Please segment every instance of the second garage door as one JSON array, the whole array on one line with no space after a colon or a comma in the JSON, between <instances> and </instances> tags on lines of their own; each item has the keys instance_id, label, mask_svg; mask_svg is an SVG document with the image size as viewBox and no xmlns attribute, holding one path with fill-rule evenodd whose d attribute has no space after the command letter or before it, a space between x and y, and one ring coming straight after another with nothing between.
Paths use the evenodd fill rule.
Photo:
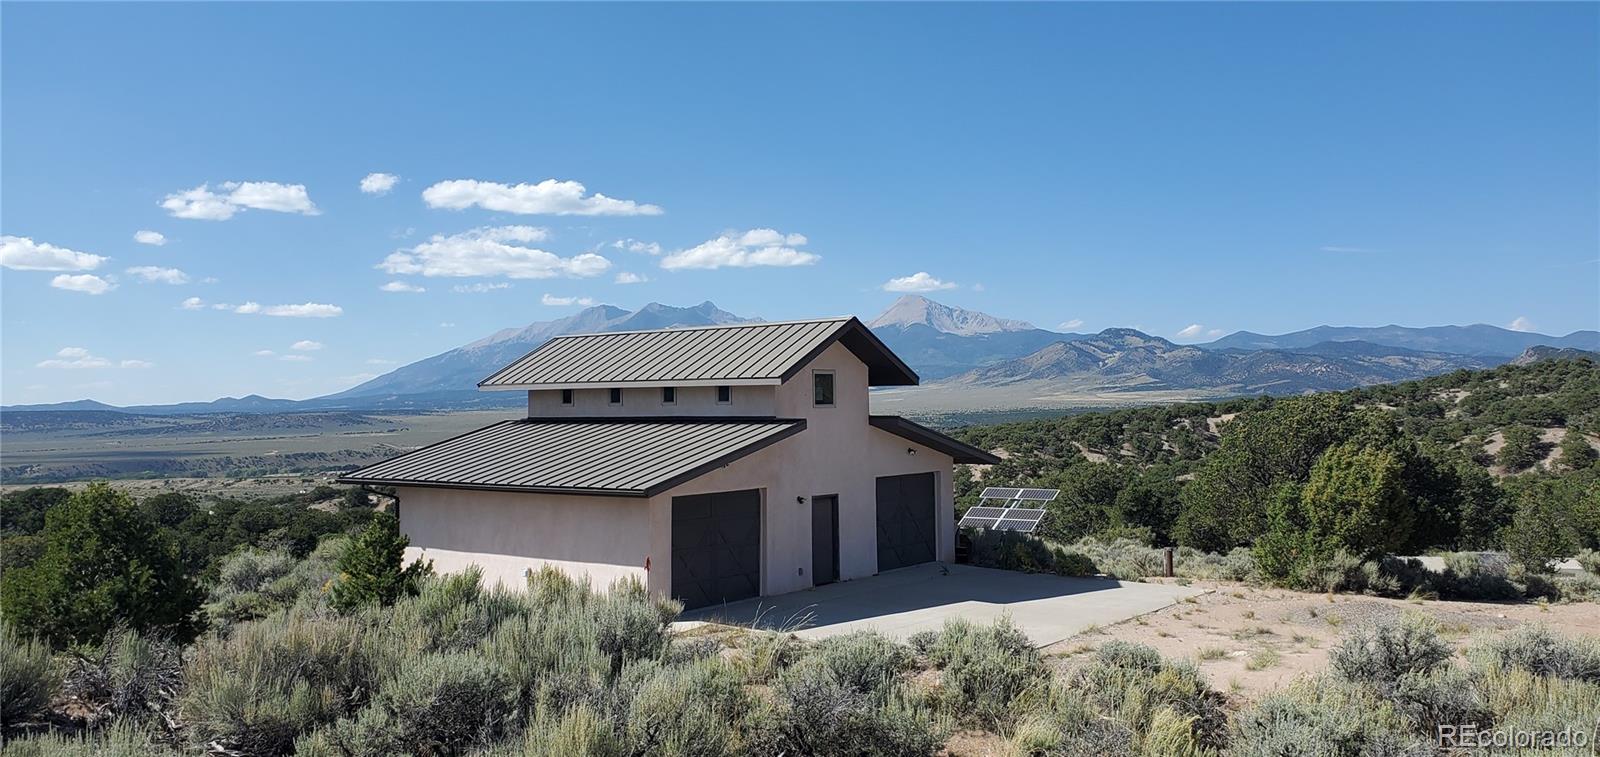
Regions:
<instances>
[{"instance_id":1,"label":"second garage door","mask_svg":"<svg viewBox=\"0 0 1600 757\"><path fill-rule=\"evenodd\" d=\"M934 473L926 473L877 478L876 483L877 556L878 570L883 571L933 561L937 558Z\"/></svg>"},{"instance_id":2,"label":"second garage door","mask_svg":"<svg viewBox=\"0 0 1600 757\"><path fill-rule=\"evenodd\" d=\"M754 597L760 594L760 547L761 537L760 494L757 489L672 498L672 595L688 609Z\"/></svg>"}]
</instances>

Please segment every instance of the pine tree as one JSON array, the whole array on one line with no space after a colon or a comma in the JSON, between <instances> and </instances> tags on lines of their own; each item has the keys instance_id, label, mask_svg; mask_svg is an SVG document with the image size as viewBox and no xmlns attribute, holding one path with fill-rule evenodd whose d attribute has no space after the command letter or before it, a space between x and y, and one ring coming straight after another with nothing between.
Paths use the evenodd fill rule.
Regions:
<instances>
[{"instance_id":1,"label":"pine tree","mask_svg":"<svg viewBox=\"0 0 1600 757\"><path fill-rule=\"evenodd\" d=\"M1568 470L1575 471L1584 469L1595 463L1600 456L1589 443L1582 432L1572 429L1567 429L1559 448L1560 452L1559 462Z\"/></svg>"},{"instance_id":2,"label":"pine tree","mask_svg":"<svg viewBox=\"0 0 1600 757\"><path fill-rule=\"evenodd\" d=\"M379 513L351 543L337 563L340 573L330 589L330 602L335 608L346 612L367 604L391 605L402 595L416 595L421 577L432 574L431 561L418 560L408 565L404 565L404 553L410 539L399 532L398 519L387 513Z\"/></svg>"}]
</instances>

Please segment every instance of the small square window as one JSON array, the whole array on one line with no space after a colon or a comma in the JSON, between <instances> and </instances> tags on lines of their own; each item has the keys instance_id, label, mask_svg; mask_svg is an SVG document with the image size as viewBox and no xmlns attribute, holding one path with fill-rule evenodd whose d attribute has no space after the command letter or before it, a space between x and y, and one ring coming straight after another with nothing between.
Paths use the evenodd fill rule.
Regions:
<instances>
[{"instance_id":1,"label":"small square window","mask_svg":"<svg viewBox=\"0 0 1600 757\"><path fill-rule=\"evenodd\" d=\"M622 398L622 388L611 388L609 391L609 403L612 405L621 405L623 401Z\"/></svg>"},{"instance_id":2,"label":"small square window","mask_svg":"<svg viewBox=\"0 0 1600 757\"><path fill-rule=\"evenodd\" d=\"M561 405L568 406L573 405L574 401L574 389L563 389L561 392L560 399Z\"/></svg>"},{"instance_id":3,"label":"small square window","mask_svg":"<svg viewBox=\"0 0 1600 757\"><path fill-rule=\"evenodd\" d=\"M676 394L675 387L662 387L662 403L668 405L675 404Z\"/></svg>"},{"instance_id":4,"label":"small square window","mask_svg":"<svg viewBox=\"0 0 1600 757\"><path fill-rule=\"evenodd\" d=\"M719 404L731 404L731 386L716 386L716 402Z\"/></svg>"},{"instance_id":5,"label":"small square window","mask_svg":"<svg viewBox=\"0 0 1600 757\"><path fill-rule=\"evenodd\" d=\"M818 371L813 373L814 391L814 406L833 406L835 402L835 376L833 372Z\"/></svg>"}]
</instances>

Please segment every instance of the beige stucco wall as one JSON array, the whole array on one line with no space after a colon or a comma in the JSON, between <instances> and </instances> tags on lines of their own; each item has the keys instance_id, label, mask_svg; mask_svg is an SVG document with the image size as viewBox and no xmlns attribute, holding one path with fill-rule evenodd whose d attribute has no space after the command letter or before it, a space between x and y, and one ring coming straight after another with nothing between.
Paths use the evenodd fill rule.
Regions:
<instances>
[{"instance_id":1,"label":"beige stucco wall","mask_svg":"<svg viewBox=\"0 0 1600 757\"><path fill-rule=\"evenodd\" d=\"M486 585L524 586L525 572L551 564L574 576L586 576L599 588L627 575L646 580L645 559L652 549L648 503L644 498L592 497L410 487L398 487L401 529L411 540L406 559L431 558L437 572L458 572L474 564L483 569Z\"/></svg>"},{"instance_id":2,"label":"beige stucco wall","mask_svg":"<svg viewBox=\"0 0 1600 757\"><path fill-rule=\"evenodd\" d=\"M668 596L671 585L671 501L674 496L758 488L763 494L762 594L777 594L811 587L811 498L820 495L839 495L840 580L870 576L876 572L876 479L881 476L931 472L936 475L937 558L953 561L955 533L951 457L868 425L867 367L841 344L834 344L789 382L777 387L734 387L734 411L715 405L714 387L680 388L677 409L688 415L732 414L807 419L806 430L653 498L586 497L411 488L400 488L402 528L413 541L408 556L427 555L440 571L456 571L475 563L485 570L487 580L520 587L524 571L550 563L571 573L587 573L595 585L604 586L624 574L642 577L653 592ZM530 412L539 415L649 415L661 411L659 388L637 390L654 403L640 406L628 395L620 411L607 403L604 390L578 390L573 408L560 408L557 392L530 392ZM833 370L837 400L833 407L812 407L812 370Z\"/></svg>"},{"instance_id":3,"label":"beige stucco wall","mask_svg":"<svg viewBox=\"0 0 1600 757\"><path fill-rule=\"evenodd\" d=\"M724 404L716 403L716 386L677 387L675 404L663 404L661 387L624 388L622 405L610 405L608 389L574 389L574 404L566 406L560 404L561 390L528 390L529 417L623 417L660 415L665 416L776 416L775 394L779 386L730 386L730 403Z\"/></svg>"}]
</instances>

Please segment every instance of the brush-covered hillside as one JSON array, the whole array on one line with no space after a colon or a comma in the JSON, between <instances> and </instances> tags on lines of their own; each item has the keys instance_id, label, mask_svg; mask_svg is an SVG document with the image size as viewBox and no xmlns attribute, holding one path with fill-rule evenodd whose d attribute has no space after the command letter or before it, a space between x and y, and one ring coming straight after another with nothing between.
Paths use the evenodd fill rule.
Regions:
<instances>
[{"instance_id":1,"label":"brush-covered hillside","mask_svg":"<svg viewBox=\"0 0 1600 757\"><path fill-rule=\"evenodd\" d=\"M1327 543L1286 545L1293 561L1340 550L1356 556L1458 549L1540 549L1553 554L1600 546L1600 364L1583 357L1457 372L1420 380L1291 398L1257 398L1130 409L962 429L956 435L1006 458L1000 465L975 467L958 474L958 502L970 506L983 485L1027 484L1064 490L1042 527L1045 537L1068 543L1085 535L1131 533L1159 544L1179 544L1217 551L1248 545L1258 550L1296 532L1316 534ZM1534 546L1514 542L1543 534L1548 543Z\"/></svg>"}]
</instances>

